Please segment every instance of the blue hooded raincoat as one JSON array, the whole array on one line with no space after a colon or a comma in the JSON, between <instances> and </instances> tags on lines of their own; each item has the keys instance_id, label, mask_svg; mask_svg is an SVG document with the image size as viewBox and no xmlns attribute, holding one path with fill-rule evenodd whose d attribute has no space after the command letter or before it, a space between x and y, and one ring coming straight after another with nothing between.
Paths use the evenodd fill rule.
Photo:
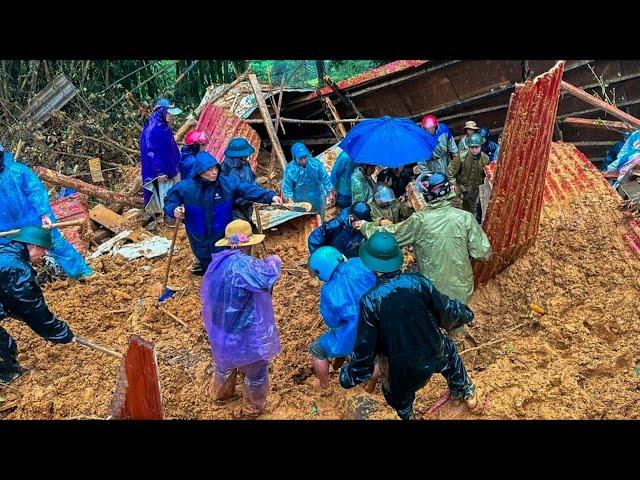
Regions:
<instances>
[{"instance_id":1,"label":"blue hooded raincoat","mask_svg":"<svg viewBox=\"0 0 640 480\"><path fill-rule=\"evenodd\" d=\"M339 207L344 208L351 206L352 202L351 189L351 176L356 166L355 162L351 158L346 152L342 152L336 159L332 168L330 178L337 191L336 203Z\"/></svg>"}]
</instances>

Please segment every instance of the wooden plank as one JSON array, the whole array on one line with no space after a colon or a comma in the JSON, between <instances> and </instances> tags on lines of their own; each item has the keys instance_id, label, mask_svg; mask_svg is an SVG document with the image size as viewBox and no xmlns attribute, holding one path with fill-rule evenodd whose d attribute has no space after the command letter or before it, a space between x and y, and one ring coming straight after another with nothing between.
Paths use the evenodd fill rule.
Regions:
<instances>
[{"instance_id":1,"label":"wooden plank","mask_svg":"<svg viewBox=\"0 0 640 480\"><path fill-rule=\"evenodd\" d=\"M109 409L110 415L116 419L147 420L162 420L164 416L154 343L146 341L136 335L131 335L128 350L121 362L120 375L112 403Z\"/></svg>"},{"instance_id":2,"label":"wooden plank","mask_svg":"<svg viewBox=\"0 0 640 480\"><path fill-rule=\"evenodd\" d=\"M262 117L262 119L268 134L273 148L275 150L276 156L282 167L283 171L286 169L287 161L283 150L280 144L275 131L274 130L272 121L263 95L259 84L255 74L249 74L248 77L251 87L255 96L258 108Z\"/></svg>"},{"instance_id":3,"label":"wooden plank","mask_svg":"<svg viewBox=\"0 0 640 480\"><path fill-rule=\"evenodd\" d=\"M128 220L104 206L100 204L98 204L89 211L89 215L91 219L115 233L118 233L129 227Z\"/></svg>"},{"instance_id":4,"label":"wooden plank","mask_svg":"<svg viewBox=\"0 0 640 480\"><path fill-rule=\"evenodd\" d=\"M588 103L601 109L627 123L637 128L640 128L640 120L605 102L591 95L582 89L574 86L562 80L561 85L561 89Z\"/></svg>"},{"instance_id":5,"label":"wooden plank","mask_svg":"<svg viewBox=\"0 0 640 480\"><path fill-rule=\"evenodd\" d=\"M90 170L91 177L93 182L96 183L104 182L104 176L103 178L101 162L99 157L89 158L88 162Z\"/></svg>"},{"instance_id":6,"label":"wooden plank","mask_svg":"<svg viewBox=\"0 0 640 480\"><path fill-rule=\"evenodd\" d=\"M594 119L577 118L573 117L567 117L561 122L566 123L571 125L587 127L588 128L597 128L616 129L627 130L631 131L635 129L634 128L623 122Z\"/></svg>"},{"instance_id":7,"label":"wooden plank","mask_svg":"<svg viewBox=\"0 0 640 480\"><path fill-rule=\"evenodd\" d=\"M339 115L335 106L328 95L327 97L322 97L322 100L325 104L336 122L340 122L341 118ZM346 129L342 123L336 123L336 132L338 140L342 140L346 137L347 133Z\"/></svg>"}]
</instances>

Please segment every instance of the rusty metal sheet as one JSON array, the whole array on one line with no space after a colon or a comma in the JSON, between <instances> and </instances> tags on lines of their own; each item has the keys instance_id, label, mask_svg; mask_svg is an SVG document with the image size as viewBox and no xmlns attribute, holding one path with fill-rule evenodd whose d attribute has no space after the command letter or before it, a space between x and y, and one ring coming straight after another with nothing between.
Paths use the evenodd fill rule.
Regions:
<instances>
[{"instance_id":1,"label":"rusty metal sheet","mask_svg":"<svg viewBox=\"0 0 640 480\"><path fill-rule=\"evenodd\" d=\"M36 123L47 121L53 112L60 109L70 101L77 93L77 89L64 74L60 74L55 78L33 98L29 102L28 106L24 110L20 118L27 119Z\"/></svg>"},{"instance_id":2,"label":"rusty metal sheet","mask_svg":"<svg viewBox=\"0 0 640 480\"><path fill-rule=\"evenodd\" d=\"M62 222L80 219L85 220L85 225L81 226L73 226L60 229L61 233L66 240L70 242L79 253L84 256L87 254L90 239L92 235L91 223L89 220L89 212L87 200L87 195L80 193L76 193L69 196L51 202L51 206L58 222ZM85 234L81 235L84 228Z\"/></svg>"},{"instance_id":3,"label":"rusty metal sheet","mask_svg":"<svg viewBox=\"0 0 640 480\"><path fill-rule=\"evenodd\" d=\"M221 163L224 158L224 151L232 137L238 136L242 136L246 138L256 151L250 156L248 160L255 173L257 165L257 159L260 148L261 141L256 131L248 124L236 116L228 112L225 108L211 104L207 104L202 111L195 129L206 132L211 140L203 147Z\"/></svg>"},{"instance_id":4,"label":"rusty metal sheet","mask_svg":"<svg viewBox=\"0 0 640 480\"><path fill-rule=\"evenodd\" d=\"M516 86L507 114L500 153L497 163L492 193L483 227L491 243L493 254L488 262L473 262L475 285L484 284L496 274L510 264L534 242L538 230L554 122L558 106L564 62L559 62L550 71L522 84Z\"/></svg>"}]
</instances>

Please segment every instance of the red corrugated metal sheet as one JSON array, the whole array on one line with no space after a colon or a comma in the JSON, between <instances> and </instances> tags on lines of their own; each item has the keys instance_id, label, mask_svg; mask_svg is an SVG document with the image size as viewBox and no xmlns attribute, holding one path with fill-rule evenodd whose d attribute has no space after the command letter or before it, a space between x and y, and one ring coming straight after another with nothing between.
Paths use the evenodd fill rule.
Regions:
<instances>
[{"instance_id":1,"label":"red corrugated metal sheet","mask_svg":"<svg viewBox=\"0 0 640 480\"><path fill-rule=\"evenodd\" d=\"M559 62L553 69L531 81L518 85L510 100L491 198L483 226L492 246L493 256L488 262L478 262L474 264L474 276L476 285L484 283L515 260L533 243L538 231L553 128L558 105L564 62Z\"/></svg>"},{"instance_id":2,"label":"red corrugated metal sheet","mask_svg":"<svg viewBox=\"0 0 640 480\"><path fill-rule=\"evenodd\" d=\"M81 226L65 227L60 230L65 239L71 243L84 257L87 253L90 239L92 235L91 228L91 223L89 220L89 212L86 194L76 193L74 194L51 202L51 206L58 222L62 222L80 219L85 220L85 225ZM85 236L81 235L82 229L85 229Z\"/></svg>"},{"instance_id":3,"label":"red corrugated metal sheet","mask_svg":"<svg viewBox=\"0 0 640 480\"><path fill-rule=\"evenodd\" d=\"M254 154L250 156L248 160L255 173L258 154L260 147L261 141L256 131L248 124L236 116L230 113L224 108L211 104L207 104L200 115L195 129L206 132L209 136L210 142L205 146L205 150L215 157L221 163L224 158L224 151L232 137L239 136L245 137L252 145L256 150Z\"/></svg>"},{"instance_id":4,"label":"red corrugated metal sheet","mask_svg":"<svg viewBox=\"0 0 640 480\"><path fill-rule=\"evenodd\" d=\"M429 60L398 60L381 66L350 78L341 81L336 84L341 91L367 82L379 78L411 68L415 68L424 64ZM314 92L305 97L304 100L315 98L319 95L326 95L334 91L328 86L319 90L319 92Z\"/></svg>"}]
</instances>

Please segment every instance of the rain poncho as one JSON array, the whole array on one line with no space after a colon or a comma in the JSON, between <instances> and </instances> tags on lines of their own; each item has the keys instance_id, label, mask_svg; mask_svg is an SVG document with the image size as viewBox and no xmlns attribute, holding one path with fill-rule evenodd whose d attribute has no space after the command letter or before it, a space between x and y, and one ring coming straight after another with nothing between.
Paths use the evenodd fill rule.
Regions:
<instances>
[{"instance_id":1,"label":"rain poncho","mask_svg":"<svg viewBox=\"0 0 640 480\"><path fill-rule=\"evenodd\" d=\"M475 214L479 199L479 187L483 184L485 176L484 167L489 164L489 158L485 153L481 152L478 158L474 158L469 149L454 158L449 167L447 174L449 181L458 185L463 202L461 207L465 210Z\"/></svg>"},{"instance_id":2,"label":"rain poncho","mask_svg":"<svg viewBox=\"0 0 640 480\"><path fill-rule=\"evenodd\" d=\"M425 132L428 136L437 138L438 145L434 150L430 159L426 161L418 163L421 173L433 173L437 172L446 173L449 163L449 152L452 156L458 153L458 148L451 132L447 126L444 123L440 122L434 135L426 131Z\"/></svg>"},{"instance_id":3,"label":"rain poncho","mask_svg":"<svg viewBox=\"0 0 640 480\"><path fill-rule=\"evenodd\" d=\"M474 391L474 387L455 348L454 342L443 334L440 329L451 329L459 327L473 320L473 312L459 301L451 299L439 292L428 279L417 273L406 274L394 272L383 274L378 277L376 286L366 292L361 299L356 341L350 361L340 371L340 385L345 388L351 388L370 379L374 369L374 360L377 354L385 400L403 417L411 412L416 390L422 388L434 373L442 373L447 380L453 398L468 398Z\"/></svg>"},{"instance_id":4,"label":"rain poncho","mask_svg":"<svg viewBox=\"0 0 640 480\"><path fill-rule=\"evenodd\" d=\"M29 167L14 160L11 152L4 152L4 168L0 173L0 197L4 200L0 201L0 231L6 231L21 228L27 226L42 226L41 216L47 214L53 223L58 222L50 206L48 193L43 183ZM55 228L51 230L54 247L49 251L49 255L56 261L66 274L73 278L77 278L84 275L91 275L92 271L83 258L70 243L66 241L58 229ZM0 245L10 241L5 237L0 237Z\"/></svg>"},{"instance_id":5,"label":"rain poncho","mask_svg":"<svg viewBox=\"0 0 640 480\"><path fill-rule=\"evenodd\" d=\"M191 171L192 167L195 162L195 158L197 154L200 150L200 145L185 145L180 149L181 158L178 165L180 175L182 179L187 179L192 178Z\"/></svg>"},{"instance_id":6,"label":"rain poncho","mask_svg":"<svg viewBox=\"0 0 640 480\"><path fill-rule=\"evenodd\" d=\"M336 159L332 168L330 179L336 189L337 194L336 203L339 207L344 208L350 207L352 203L351 184L351 176L356 166L356 165L346 152L341 152Z\"/></svg>"},{"instance_id":7,"label":"rain poncho","mask_svg":"<svg viewBox=\"0 0 640 480\"><path fill-rule=\"evenodd\" d=\"M378 231L386 231L393 234L401 247L413 244L419 267L420 273L432 281L438 290L452 299L460 299L465 305L470 301L474 288L472 268L469 257L486 260L491 254L491 248L487 236L471 214L451 206L456 194L450 193L441 199L430 202L426 210L414 213L402 223L382 227L378 227L369 222L363 224L360 231L368 238Z\"/></svg>"},{"instance_id":8,"label":"rain poncho","mask_svg":"<svg viewBox=\"0 0 640 480\"><path fill-rule=\"evenodd\" d=\"M309 202L312 206L312 211L320 214L323 221L327 195L333 188L331 180L325 169L323 164L318 160L310 155L307 158L307 163L305 167L300 166L294 159L286 166L282 183L282 194L286 197L291 199L295 202Z\"/></svg>"},{"instance_id":9,"label":"rain poncho","mask_svg":"<svg viewBox=\"0 0 640 480\"><path fill-rule=\"evenodd\" d=\"M67 343L72 340L73 334L67 324L56 317L48 308L41 289L36 282L36 273L29 262L29 255L27 246L22 243L14 241L0 245L0 321L7 317L15 318L27 324L32 330L45 339L54 343ZM16 359L17 349L14 339L0 326L0 356L6 359Z\"/></svg>"},{"instance_id":10,"label":"rain poncho","mask_svg":"<svg viewBox=\"0 0 640 480\"><path fill-rule=\"evenodd\" d=\"M222 172L226 175L233 176L242 181L256 184L256 177L249 163L245 160L235 157L225 157L225 161L221 164ZM251 223L252 225L253 204L252 202L238 197L234 202L233 213L233 219L241 219ZM251 227L255 229L255 225Z\"/></svg>"},{"instance_id":11,"label":"rain poncho","mask_svg":"<svg viewBox=\"0 0 640 480\"><path fill-rule=\"evenodd\" d=\"M272 305L271 290L280 276L281 262L277 257L271 256L264 260L254 258L237 249L228 249L214 255L203 279L201 291L203 322L209 338L213 358L217 370L223 372L259 361L270 361L281 351Z\"/></svg>"},{"instance_id":12,"label":"rain poncho","mask_svg":"<svg viewBox=\"0 0 640 480\"><path fill-rule=\"evenodd\" d=\"M364 293L376 284L376 277L374 273L363 265L359 258L351 258L346 262L340 263L329 280L322 286L320 294L320 312L325 323L330 329L318 339L320 345L329 358L337 358L351 355L356 337L360 300Z\"/></svg>"},{"instance_id":13,"label":"rain poncho","mask_svg":"<svg viewBox=\"0 0 640 480\"><path fill-rule=\"evenodd\" d=\"M348 258L359 256L359 250L360 246L364 240L364 237L357 229L353 228L349 220L350 209L346 208L336 217L313 230L309 236L308 241L308 246L310 255L321 246L332 246Z\"/></svg>"},{"instance_id":14,"label":"rain poncho","mask_svg":"<svg viewBox=\"0 0 640 480\"><path fill-rule=\"evenodd\" d=\"M389 184L388 179L391 178L391 183L390 187L393 191L396 198L399 198L406 195L406 188L410 182L414 180L415 176L412 165L405 165L400 171L399 175L396 175L392 169L385 169L377 175L378 182L382 182L385 178L384 183Z\"/></svg>"},{"instance_id":15,"label":"rain poncho","mask_svg":"<svg viewBox=\"0 0 640 480\"><path fill-rule=\"evenodd\" d=\"M387 206L383 207L376 203L375 199L373 199L368 202L371 210L372 222L377 225L379 225L379 220L384 219L390 220L393 223L398 223L410 217L414 211L410 203L406 202L402 203L395 199L388 204Z\"/></svg>"},{"instance_id":16,"label":"rain poncho","mask_svg":"<svg viewBox=\"0 0 640 480\"><path fill-rule=\"evenodd\" d=\"M158 177L165 175L171 180L179 173L177 165L181 158L179 149L175 141L171 127L166 121L167 107L160 107L153 112L148 120L145 124L140 136L141 170L143 186L148 184ZM145 206L152 197L152 193L145 188L143 191Z\"/></svg>"},{"instance_id":17,"label":"rain poncho","mask_svg":"<svg viewBox=\"0 0 640 480\"><path fill-rule=\"evenodd\" d=\"M462 154L464 150L469 150L468 143L470 141L470 137L465 134L460 140L458 144L458 150L460 154ZM476 133L478 132L473 132Z\"/></svg>"},{"instance_id":18,"label":"rain poncho","mask_svg":"<svg viewBox=\"0 0 640 480\"><path fill-rule=\"evenodd\" d=\"M351 178L351 185L352 205L358 202L366 203L371 199L372 199L375 192L375 185L373 179L365 174L360 166L353 171Z\"/></svg>"},{"instance_id":19,"label":"rain poncho","mask_svg":"<svg viewBox=\"0 0 640 480\"><path fill-rule=\"evenodd\" d=\"M612 162L608 167L606 171L609 172L618 171L628 162L640 155L640 130L636 130L633 134L632 133L620 150L615 161Z\"/></svg>"},{"instance_id":20,"label":"rain poncho","mask_svg":"<svg viewBox=\"0 0 640 480\"><path fill-rule=\"evenodd\" d=\"M174 209L183 204L186 212L184 221L187 234L193 252L204 268L210 263L212 254L221 251L224 247L214 247L215 242L224 237L224 232L227 224L231 222L233 217L232 213L233 201L237 198L244 198L256 202L270 204L276 193L262 188L254 184L243 182L232 176L228 176L219 172L217 179L213 182L206 181L199 174L215 166L220 166L214 157L202 150L197 156L192 171L193 177L180 182L171 189L166 196L164 210L166 215L174 218Z\"/></svg>"},{"instance_id":21,"label":"rain poncho","mask_svg":"<svg viewBox=\"0 0 640 480\"><path fill-rule=\"evenodd\" d=\"M624 145L625 141L618 141L607 151L604 158L602 164L601 162L600 168L602 171L606 171L609 165L615 161L620 151Z\"/></svg>"},{"instance_id":22,"label":"rain poncho","mask_svg":"<svg viewBox=\"0 0 640 480\"><path fill-rule=\"evenodd\" d=\"M485 140L481 147L481 151L485 153L488 156L490 164L491 163L497 160L497 156L499 152L499 147L497 143L492 140L488 128L482 128L479 133Z\"/></svg>"}]
</instances>

